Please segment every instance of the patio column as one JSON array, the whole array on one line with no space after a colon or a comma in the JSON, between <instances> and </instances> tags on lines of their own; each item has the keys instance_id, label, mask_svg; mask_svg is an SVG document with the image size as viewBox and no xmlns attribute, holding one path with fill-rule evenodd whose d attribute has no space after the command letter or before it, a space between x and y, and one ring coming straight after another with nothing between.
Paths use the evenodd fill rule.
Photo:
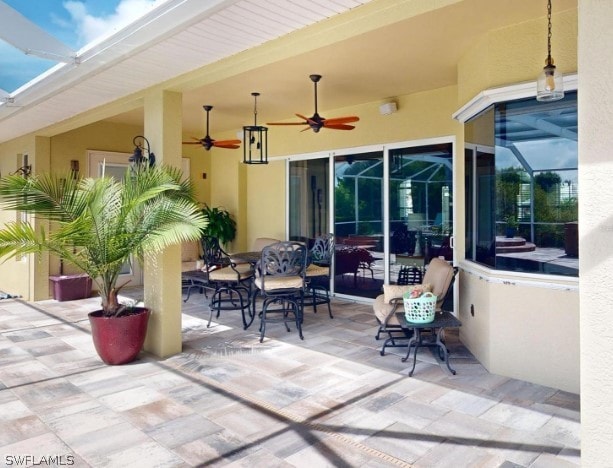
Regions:
<instances>
[{"instance_id":1,"label":"patio column","mask_svg":"<svg viewBox=\"0 0 613 468\"><path fill-rule=\"evenodd\" d=\"M145 258L144 271L144 303L152 310L144 349L160 357L167 357L182 351L181 321L181 245L175 245L156 255L149 255ZM146 96L144 102L144 135L149 141L156 158L156 164L163 164L181 167L182 107L182 94L157 89Z\"/></svg>"},{"instance_id":2,"label":"patio column","mask_svg":"<svg viewBox=\"0 0 613 468\"><path fill-rule=\"evenodd\" d=\"M610 53L613 43L613 31L611 19L613 15L613 2L598 0L581 0L578 4L578 59L579 81L578 103L579 157L579 214L580 292L581 437L581 464L586 467L611 466L611 441L613 437L613 406L610 399L613 394L613 370L610 360L613 350L613 322L610 317L613 303L613 193L610 188L613 177L613 164L610 151L613 147L613 133L610 128L613 117L613 88L609 80L613 72L613 60Z\"/></svg>"}]
</instances>

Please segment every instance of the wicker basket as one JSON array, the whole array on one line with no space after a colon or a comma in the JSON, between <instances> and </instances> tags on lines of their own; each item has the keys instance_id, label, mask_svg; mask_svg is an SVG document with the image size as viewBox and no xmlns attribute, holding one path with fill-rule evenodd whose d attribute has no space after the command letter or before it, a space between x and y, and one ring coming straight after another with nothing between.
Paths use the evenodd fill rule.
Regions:
<instances>
[{"instance_id":1,"label":"wicker basket","mask_svg":"<svg viewBox=\"0 0 613 468\"><path fill-rule=\"evenodd\" d=\"M437 298L437 296L428 291L417 298L410 298L410 292L408 292L403 295L403 300L405 312L405 317L408 322L417 323L429 323L433 321L435 317L435 313Z\"/></svg>"}]
</instances>

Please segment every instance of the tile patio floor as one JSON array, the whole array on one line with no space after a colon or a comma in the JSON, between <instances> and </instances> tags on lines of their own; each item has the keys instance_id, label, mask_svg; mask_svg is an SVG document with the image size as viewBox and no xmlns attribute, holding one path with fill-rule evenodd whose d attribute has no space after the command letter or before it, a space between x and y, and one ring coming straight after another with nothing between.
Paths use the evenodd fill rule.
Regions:
<instances>
[{"instance_id":1,"label":"tile patio floor","mask_svg":"<svg viewBox=\"0 0 613 468\"><path fill-rule=\"evenodd\" d=\"M420 352L415 375L407 378L407 364L401 362L399 353L380 356L374 336L377 328L368 305L339 300L333 303L334 320L321 308L317 314L306 308L303 342L294 330L288 334L281 324L270 325L264 343L258 341L257 324L243 331L238 313L226 312L207 330L208 311L203 296L196 293L183 308L183 353L164 360L142 353L139 361L123 366L106 366L98 359L91 341L86 313L98 308L99 298L68 302L44 301L31 305L12 298L0 301L0 465L5 466L149 467L229 466L242 467L376 467L399 466L434 467L579 467L579 396L488 373L464 348L453 333L446 334L456 377L441 367L429 349Z\"/></svg>"}]
</instances>

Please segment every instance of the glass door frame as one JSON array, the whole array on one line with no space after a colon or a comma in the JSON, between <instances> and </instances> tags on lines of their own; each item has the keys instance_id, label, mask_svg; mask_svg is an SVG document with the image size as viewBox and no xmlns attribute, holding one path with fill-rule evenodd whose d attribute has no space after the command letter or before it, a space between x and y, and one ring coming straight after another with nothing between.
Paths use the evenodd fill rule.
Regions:
<instances>
[{"instance_id":1,"label":"glass door frame","mask_svg":"<svg viewBox=\"0 0 613 468\"><path fill-rule=\"evenodd\" d=\"M389 156L390 150L440 144L452 144L452 179L453 183L452 194L453 205L452 210L453 221L451 241L453 264L458 265L458 255L454 240L457 235L459 219L458 207L459 203L458 179L459 169L464 160L459 161L457 155L457 139L455 135L446 136L390 143L338 149L286 156L286 187L289 187L290 169L290 163L296 161L325 158L329 158L329 167L330 173L328 190L330 194L328 204L329 222L330 230L334 231L334 184L335 180L334 167L335 156L345 156L357 153L383 151L383 215L384 283L389 285L390 277L390 228L389 223L390 219L389 184ZM286 192L286 239L289 235L290 193L288 188ZM339 297L345 297L361 301L372 302L366 298L335 294ZM454 286L454 307L457 307L458 302L457 291L457 281ZM332 280L331 293L334 294L334 284Z\"/></svg>"}]
</instances>

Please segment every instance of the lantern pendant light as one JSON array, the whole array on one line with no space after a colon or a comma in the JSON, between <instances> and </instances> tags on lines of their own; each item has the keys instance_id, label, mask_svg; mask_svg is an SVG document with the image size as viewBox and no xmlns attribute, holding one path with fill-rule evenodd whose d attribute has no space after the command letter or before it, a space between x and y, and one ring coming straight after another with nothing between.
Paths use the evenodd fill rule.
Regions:
<instances>
[{"instance_id":1,"label":"lantern pendant light","mask_svg":"<svg viewBox=\"0 0 613 468\"><path fill-rule=\"evenodd\" d=\"M268 128L257 124L257 97L261 94L257 92L252 92L251 94L254 98L254 125L243 127L243 141L244 157L243 162L246 164L268 164L267 141Z\"/></svg>"}]
</instances>

